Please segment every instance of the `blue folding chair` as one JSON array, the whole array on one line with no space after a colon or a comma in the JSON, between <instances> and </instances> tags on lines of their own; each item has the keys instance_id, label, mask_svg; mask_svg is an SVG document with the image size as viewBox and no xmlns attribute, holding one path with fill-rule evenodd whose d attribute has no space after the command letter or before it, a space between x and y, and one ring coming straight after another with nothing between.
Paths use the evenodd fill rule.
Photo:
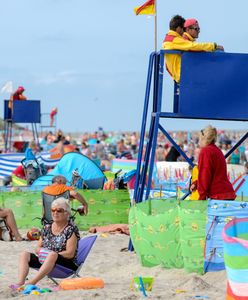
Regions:
<instances>
[{"instance_id":1,"label":"blue folding chair","mask_svg":"<svg viewBox=\"0 0 248 300\"><path fill-rule=\"evenodd\" d=\"M79 273L90 251L96 240L97 236L98 235L91 235L80 239L78 243L77 262L78 267L75 271L60 265L56 264L54 268L47 276L50 279L56 284L58 285L58 283L55 279L61 279L71 277L71 278L80 277Z\"/></svg>"}]
</instances>

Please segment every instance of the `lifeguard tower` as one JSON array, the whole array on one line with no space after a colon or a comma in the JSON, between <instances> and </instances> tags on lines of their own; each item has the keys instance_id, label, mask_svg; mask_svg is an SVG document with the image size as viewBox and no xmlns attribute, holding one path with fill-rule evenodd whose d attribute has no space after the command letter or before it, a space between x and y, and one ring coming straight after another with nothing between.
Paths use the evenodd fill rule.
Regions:
<instances>
[{"instance_id":1,"label":"lifeguard tower","mask_svg":"<svg viewBox=\"0 0 248 300\"><path fill-rule=\"evenodd\" d=\"M11 151L12 143L12 135L13 123L26 123L31 124L33 136L33 138L36 144L39 145L38 133L37 128L37 123L40 123L40 100L15 101L13 101L13 106L11 110L9 107L9 100L4 100L4 131L5 147L5 151Z\"/></svg>"},{"instance_id":2,"label":"lifeguard tower","mask_svg":"<svg viewBox=\"0 0 248 300\"><path fill-rule=\"evenodd\" d=\"M218 52L211 53L201 52L196 53L167 50L161 50L150 55L145 96L141 129L141 133L136 175L134 198L135 202L141 202L143 198L145 183L146 187L145 199L148 199L150 193L158 131L160 130L177 150L191 166L195 166L193 162L179 146L160 123L161 118L222 120L229 121L248 121L248 87L247 83L248 71L248 54L241 54ZM177 91L177 87L175 84L174 94L173 112L162 112L163 79L165 74L164 59L165 54L167 55L180 54L182 59L181 66L181 76L179 94ZM148 141L146 146L144 158L142 157L146 127L148 122L148 115L149 101L152 106L152 112L150 117ZM247 132L229 151L224 157L228 157L247 137ZM151 87L153 83L153 90L152 101L150 101Z\"/></svg>"}]
</instances>

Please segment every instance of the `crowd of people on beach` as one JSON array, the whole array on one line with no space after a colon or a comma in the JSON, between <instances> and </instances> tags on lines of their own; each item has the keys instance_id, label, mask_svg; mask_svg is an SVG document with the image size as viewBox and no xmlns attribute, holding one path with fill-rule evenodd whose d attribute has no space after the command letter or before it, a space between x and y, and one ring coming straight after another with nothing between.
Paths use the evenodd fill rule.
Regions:
<instances>
[{"instance_id":1,"label":"crowd of people on beach","mask_svg":"<svg viewBox=\"0 0 248 300\"><path fill-rule=\"evenodd\" d=\"M50 208L49 212L43 210L44 214L50 215L50 219L45 219L44 226L41 232L41 236L35 249L35 254L25 251L21 253L19 261L18 282L10 286L13 289L17 289L26 284L36 285L40 280L50 273L56 264L75 270L78 268L76 257L77 253L78 242L80 238L78 229L71 217L70 199L77 199L82 205L78 212L82 215L88 214L88 205L84 197L77 192L71 187L66 185L66 178L60 175L53 177L52 185L46 186L43 190L43 194L54 197L53 201L49 202ZM186 153L191 154L193 159L198 161L198 170L199 172L197 180L192 181L190 188L192 192L197 189L199 193L199 200L213 199L220 200L234 200L236 196L233 188L227 176L227 171L223 148L217 147L217 136L219 145L224 146L228 149L236 141L238 135L228 135L223 131L217 132L216 128L208 126L199 133L188 133L184 132L172 133L174 139L184 139L180 146ZM88 148L88 142L92 139L96 139L92 153L83 153L91 157L96 154L99 159L106 159L107 151L109 151L109 145L106 140L111 137L103 132L100 133L96 132L93 135L89 134L84 134L81 138L81 147L77 145L78 151L82 152ZM139 143L139 137L137 133L128 134L122 133L119 140L114 142L116 156L128 151L132 157L136 157ZM14 240L18 241L24 240L18 230L12 210L0 208L0 217L4 218ZM173 148L163 136L159 134L158 139L158 144L156 156L161 156L161 159L166 160L171 153ZM65 141L67 146L74 141L64 136L61 130L56 136L50 133L43 138L47 140L51 139L54 144ZM26 280L30 268L34 268L39 269L35 276L27 281ZM196 150L199 145L200 149L199 154L200 155L196 156ZM244 151L244 155L242 159L247 160L246 151ZM65 192L68 192L68 197L64 198ZM161 149L165 150L162 157Z\"/></svg>"},{"instance_id":2,"label":"crowd of people on beach","mask_svg":"<svg viewBox=\"0 0 248 300\"><path fill-rule=\"evenodd\" d=\"M98 159L104 163L109 162L108 167L110 166L111 160L115 158L124 159L137 159L139 147L139 132L128 132L118 133L98 131L91 133L84 133L80 136L73 136L69 134L65 135L60 129L56 134L48 133L42 138L40 144L44 151L56 147L60 150L60 145L71 145L75 146L75 150L92 159ZM177 132L170 132L171 135L178 144L181 149L197 164L200 151L199 138L198 132L191 132L179 131ZM157 142L156 155L155 157L156 161L184 161L184 159L174 148L163 134L159 132ZM242 132L235 132L220 130L218 130L217 145L221 150L224 155L235 145L242 135ZM248 144L244 143L235 150L227 159L227 163L244 165L248 160ZM148 141L147 135L145 138L145 146Z\"/></svg>"},{"instance_id":3,"label":"crowd of people on beach","mask_svg":"<svg viewBox=\"0 0 248 300\"><path fill-rule=\"evenodd\" d=\"M39 145L36 144L32 139L31 133L28 130L24 138L21 134L15 138L22 141L26 136L30 141L26 145L31 148L34 153L51 151L58 153L62 156L65 152L66 145L69 151L76 151L90 158L99 162L104 170L108 170L111 166L111 162L114 158L125 159L137 159L139 147L140 137L139 132L105 132L101 129L92 133L88 132L77 134L63 133L60 129L55 133L50 132L44 133L40 136ZM190 131L176 131L174 132L169 132L173 139L177 142L179 146L194 163L197 163L200 151L199 138L198 132ZM156 152L155 157L156 161L184 161L184 159L162 133L158 133ZM221 150L224 155L234 146L239 139L243 136L244 132L240 131L218 130L217 145ZM240 165L244 165L248 160L248 144L246 141L236 149L227 159L227 163ZM146 134L144 144L148 143L148 137ZM4 152L3 143L0 152ZM20 152L19 149L13 149L17 152Z\"/></svg>"}]
</instances>

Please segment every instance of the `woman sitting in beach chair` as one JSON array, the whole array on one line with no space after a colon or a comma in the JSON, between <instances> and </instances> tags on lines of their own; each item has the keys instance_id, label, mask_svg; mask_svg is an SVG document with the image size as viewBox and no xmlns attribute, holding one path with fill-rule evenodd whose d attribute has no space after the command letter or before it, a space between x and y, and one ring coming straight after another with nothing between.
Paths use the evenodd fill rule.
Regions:
<instances>
[{"instance_id":1,"label":"woman sitting in beach chair","mask_svg":"<svg viewBox=\"0 0 248 300\"><path fill-rule=\"evenodd\" d=\"M41 233L41 237L38 243L34 254L26 251L21 254L19 262L19 271L17 284L10 287L17 288L25 283L34 285L51 272L56 264L63 266L72 270L76 270L78 267L76 259L77 254L78 242L80 238L78 227L68 221L70 216L70 205L68 200L64 198L58 198L52 202L51 210L53 222L44 226ZM35 276L27 281L25 281L30 267L32 268L39 269Z\"/></svg>"}]
</instances>

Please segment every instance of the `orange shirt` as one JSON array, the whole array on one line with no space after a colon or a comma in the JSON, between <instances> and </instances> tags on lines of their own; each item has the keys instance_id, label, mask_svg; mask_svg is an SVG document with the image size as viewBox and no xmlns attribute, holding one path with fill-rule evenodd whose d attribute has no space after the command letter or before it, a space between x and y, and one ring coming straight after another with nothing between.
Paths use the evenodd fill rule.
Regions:
<instances>
[{"instance_id":1,"label":"orange shirt","mask_svg":"<svg viewBox=\"0 0 248 300\"><path fill-rule=\"evenodd\" d=\"M75 190L73 188L68 186L64 184L53 184L55 185L46 186L43 190L44 193L48 193L47 194L56 196L61 194L67 191Z\"/></svg>"}]
</instances>

